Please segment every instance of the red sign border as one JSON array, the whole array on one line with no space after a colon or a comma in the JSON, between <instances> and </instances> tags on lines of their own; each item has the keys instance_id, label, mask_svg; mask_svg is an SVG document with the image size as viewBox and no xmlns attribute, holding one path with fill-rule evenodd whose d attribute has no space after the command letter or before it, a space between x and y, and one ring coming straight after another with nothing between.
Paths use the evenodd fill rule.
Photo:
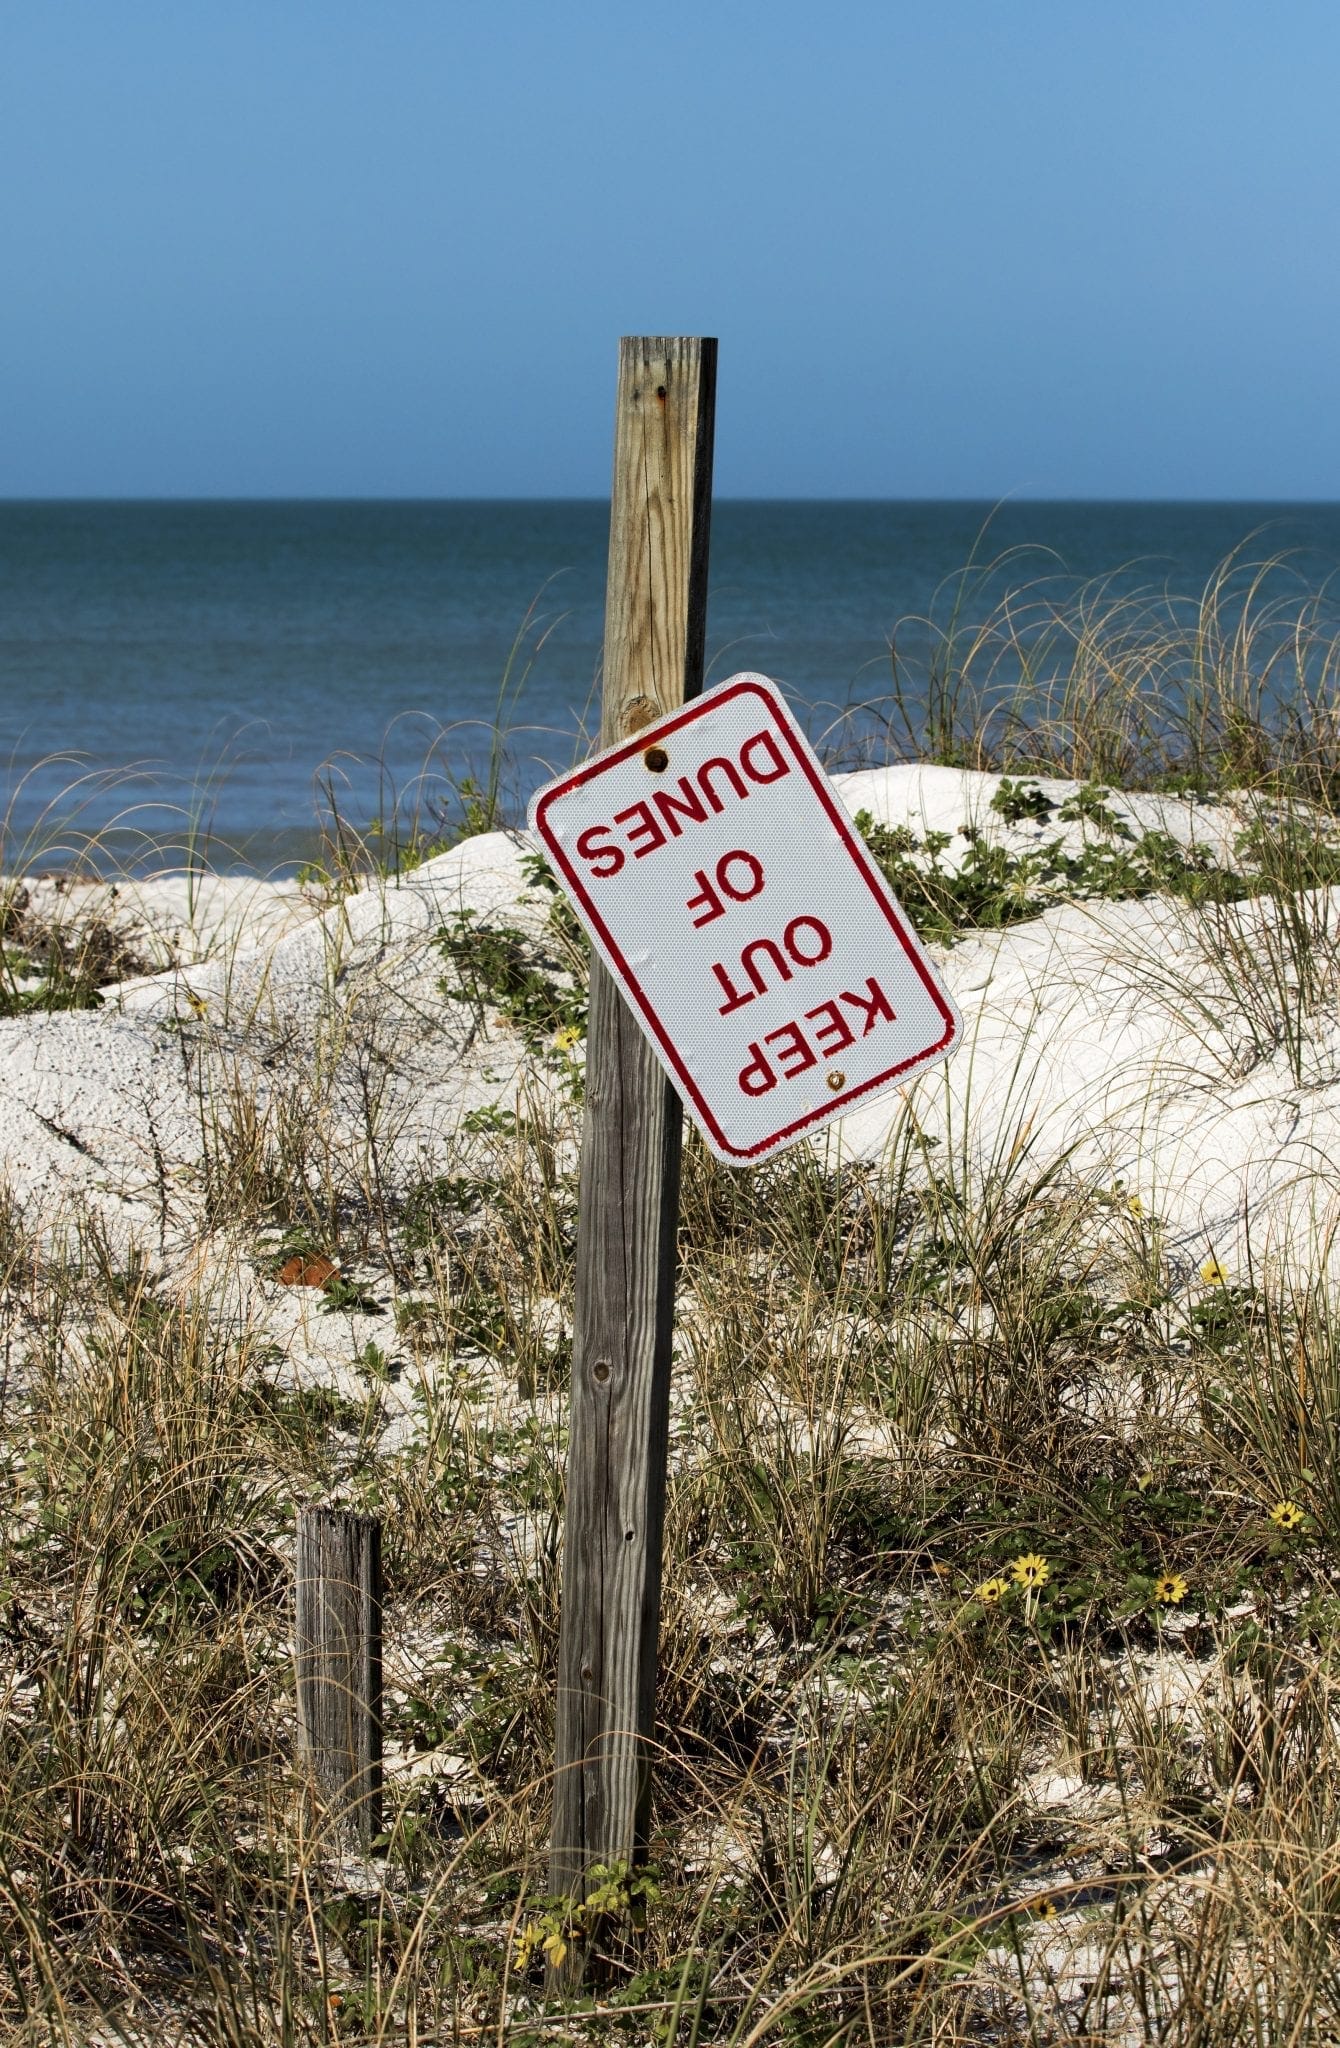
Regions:
<instances>
[{"instance_id":1,"label":"red sign border","mask_svg":"<svg viewBox=\"0 0 1340 2048\"><path fill-rule=\"evenodd\" d=\"M698 696L687 705L642 729L634 738L608 749L538 792L530 808L530 821L582 910L591 936L617 979L635 1003L675 1085L710 1136L714 1148L727 1163L747 1164L846 1112L854 1104L911 1070L949 1053L960 1028L959 1015L930 970L919 941L904 920L902 911L783 698L765 678L744 674ZM661 1024L660 1019L608 929L581 876L546 829L547 811L557 800L736 697L748 694L758 697L774 719L908 958L916 970L947 1027L938 1042L845 1092L748 1148L732 1146Z\"/></svg>"}]
</instances>

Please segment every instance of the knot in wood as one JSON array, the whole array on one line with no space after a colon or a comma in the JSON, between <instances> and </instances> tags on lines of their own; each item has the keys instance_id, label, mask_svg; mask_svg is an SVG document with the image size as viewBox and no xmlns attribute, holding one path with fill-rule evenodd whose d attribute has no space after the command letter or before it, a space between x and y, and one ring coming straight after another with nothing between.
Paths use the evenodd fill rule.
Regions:
<instances>
[{"instance_id":1,"label":"knot in wood","mask_svg":"<svg viewBox=\"0 0 1340 2048\"><path fill-rule=\"evenodd\" d=\"M631 737L651 723L658 715L658 706L649 698L641 693L630 698L624 708L621 721L625 735Z\"/></svg>"}]
</instances>

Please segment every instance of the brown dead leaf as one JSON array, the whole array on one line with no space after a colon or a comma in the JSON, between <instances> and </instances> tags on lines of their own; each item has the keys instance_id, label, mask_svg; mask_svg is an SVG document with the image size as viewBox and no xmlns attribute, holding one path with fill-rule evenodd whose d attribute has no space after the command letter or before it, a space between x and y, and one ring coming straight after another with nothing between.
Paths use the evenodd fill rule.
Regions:
<instances>
[{"instance_id":1,"label":"brown dead leaf","mask_svg":"<svg viewBox=\"0 0 1340 2048\"><path fill-rule=\"evenodd\" d=\"M311 1255L295 1254L288 1259L278 1271L277 1278L281 1284L292 1286L324 1287L340 1270L333 1261L323 1255Z\"/></svg>"}]
</instances>

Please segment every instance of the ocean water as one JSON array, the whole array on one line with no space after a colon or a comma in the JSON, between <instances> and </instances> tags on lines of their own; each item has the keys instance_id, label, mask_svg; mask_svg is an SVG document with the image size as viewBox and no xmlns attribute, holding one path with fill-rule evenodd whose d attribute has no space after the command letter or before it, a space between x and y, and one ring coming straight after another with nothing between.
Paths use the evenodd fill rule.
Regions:
<instances>
[{"instance_id":1,"label":"ocean water","mask_svg":"<svg viewBox=\"0 0 1340 2048\"><path fill-rule=\"evenodd\" d=\"M140 862L189 845L223 869L245 863L281 870L307 855L333 808L354 828L417 807L426 822L450 814L461 779L497 772L513 813L540 779L571 761L596 721L608 512L602 502L96 502L0 503L0 759L4 776L5 864L63 866L86 834L102 834L110 857ZM1169 590L1191 598L1235 548L1246 562L1288 557L1272 576L1288 610L1340 570L1340 505L721 501L714 507L708 629L709 680L752 667L780 680L822 744L884 743L893 643L914 704L935 635L957 599L970 617L986 612L1007 587L1030 589L1034 606L1067 602L1102 578L1108 593Z\"/></svg>"}]
</instances>

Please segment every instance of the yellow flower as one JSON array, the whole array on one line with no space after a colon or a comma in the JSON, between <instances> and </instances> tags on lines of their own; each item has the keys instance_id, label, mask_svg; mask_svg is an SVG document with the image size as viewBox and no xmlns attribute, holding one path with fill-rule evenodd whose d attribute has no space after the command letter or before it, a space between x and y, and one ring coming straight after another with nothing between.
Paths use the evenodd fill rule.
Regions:
<instances>
[{"instance_id":1,"label":"yellow flower","mask_svg":"<svg viewBox=\"0 0 1340 2048\"><path fill-rule=\"evenodd\" d=\"M1204 1262L1200 1268L1200 1276L1204 1284L1215 1287L1221 1287L1227 1284L1229 1276L1227 1271L1217 1258L1212 1256Z\"/></svg>"},{"instance_id":2,"label":"yellow flower","mask_svg":"<svg viewBox=\"0 0 1340 2048\"><path fill-rule=\"evenodd\" d=\"M1047 1560L1038 1553L1025 1553L1016 1558L1010 1566L1010 1574L1015 1583L1029 1589L1035 1589L1043 1585L1050 1576L1050 1568Z\"/></svg>"},{"instance_id":3,"label":"yellow flower","mask_svg":"<svg viewBox=\"0 0 1340 2048\"><path fill-rule=\"evenodd\" d=\"M1179 1573L1165 1573L1156 1580L1154 1590L1155 1597L1158 1602L1171 1605L1181 1604L1188 1590L1188 1581Z\"/></svg>"},{"instance_id":4,"label":"yellow flower","mask_svg":"<svg viewBox=\"0 0 1340 2048\"><path fill-rule=\"evenodd\" d=\"M568 1051L581 1042L583 1034L579 1026L571 1024L562 1027L554 1034L553 1043L558 1051Z\"/></svg>"},{"instance_id":5,"label":"yellow flower","mask_svg":"<svg viewBox=\"0 0 1340 2048\"><path fill-rule=\"evenodd\" d=\"M1305 1519L1304 1510L1291 1500L1280 1500L1270 1509L1269 1518L1281 1531L1290 1532L1298 1528Z\"/></svg>"},{"instance_id":6,"label":"yellow flower","mask_svg":"<svg viewBox=\"0 0 1340 2048\"><path fill-rule=\"evenodd\" d=\"M989 1606L998 1604L1009 1590L1008 1581L998 1576L987 1579L975 1589L975 1597L984 1604Z\"/></svg>"},{"instance_id":7,"label":"yellow flower","mask_svg":"<svg viewBox=\"0 0 1340 2048\"><path fill-rule=\"evenodd\" d=\"M1142 1218L1144 1213L1141 1198L1137 1195L1133 1195L1128 1198L1127 1205L1129 1211L1135 1218Z\"/></svg>"},{"instance_id":8,"label":"yellow flower","mask_svg":"<svg viewBox=\"0 0 1340 2048\"><path fill-rule=\"evenodd\" d=\"M1050 1920L1056 1918L1059 1910L1055 1901L1050 1895L1043 1895L1033 1902L1037 1917Z\"/></svg>"}]
</instances>

